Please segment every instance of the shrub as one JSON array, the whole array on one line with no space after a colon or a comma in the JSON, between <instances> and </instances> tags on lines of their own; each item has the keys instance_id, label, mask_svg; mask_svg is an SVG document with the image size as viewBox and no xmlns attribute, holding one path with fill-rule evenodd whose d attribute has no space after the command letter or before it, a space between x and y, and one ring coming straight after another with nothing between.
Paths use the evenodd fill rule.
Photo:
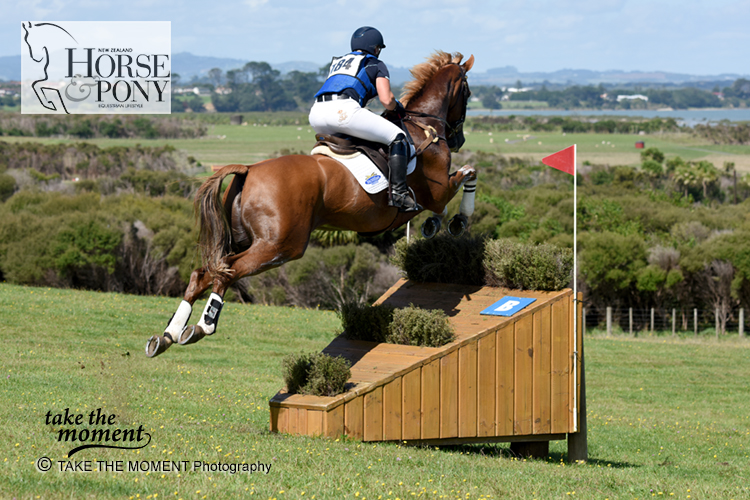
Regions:
<instances>
[{"instance_id":1,"label":"shrub","mask_svg":"<svg viewBox=\"0 0 750 500\"><path fill-rule=\"evenodd\" d=\"M187 280L198 261L194 242L197 238L197 230L194 226L190 200L166 196L156 199L133 195L107 196L90 193L68 196L60 193L20 191L0 206L0 271L9 283L69 287L130 293L182 295Z\"/></svg>"},{"instance_id":2,"label":"shrub","mask_svg":"<svg viewBox=\"0 0 750 500\"><path fill-rule=\"evenodd\" d=\"M394 311L393 307L384 305L368 306L364 304L350 302L343 305L339 313L346 338L354 340L362 340L378 342L385 342L389 332L390 326L393 320Z\"/></svg>"},{"instance_id":3,"label":"shrub","mask_svg":"<svg viewBox=\"0 0 750 500\"><path fill-rule=\"evenodd\" d=\"M455 340L455 332L444 311L440 310L425 310L410 304L408 308L396 309L393 313L393 320L391 324L390 331L386 341L390 343L432 347L439 347Z\"/></svg>"},{"instance_id":4,"label":"shrub","mask_svg":"<svg viewBox=\"0 0 750 500\"><path fill-rule=\"evenodd\" d=\"M15 191L16 187L16 182L15 178L9 175L0 172L0 203L5 201L12 196Z\"/></svg>"},{"instance_id":5,"label":"shrub","mask_svg":"<svg viewBox=\"0 0 750 500\"><path fill-rule=\"evenodd\" d=\"M573 258L572 250L562 248L547 244L533 245L519 243L505 239L488 241L485 247L484 266L486 270L486 283L491 286L500 286L516 289L556 291L568 286L572 279Z\"/></svg>"},{"instance_id":6,"label":"shrub","mask_svg":"<svg viewBox=\"0 0 750 500\"><path fill-rule=\"evenodd\" d=\"M369 307L360 304L348 303L339 312L344 330L344 335L347 339L432 347L439 347L455 340L455 332L443 310L425 310L411 304L408 308L398 309L385 305L381 305Z\"/></svg>"},{"instance_id":7,"label":"shrub","mask_svg":"<svg viewBox=\"0 0 750 500\"><path fill-rule=\"evenodd\" d=\"M285 357L282 361L282 368L283 376L287 389L288 393L293 394L300 393L302 388L307 382L308 374L311 364L311 359L314 354L309 354L301 353L299 354L292 354Z\"/></svg>"},{"instance_id":8,"label":"shrub","mask_svg":"<svg viewBox=\"0 0 750 500\"><path fill-rule=\"evenodd\" d=\"M333 357L327 354L319 353L312 357L312 361L310 369L308 373L308 380L303 388L303 392L307 394L325 396L334 396L345 391L346 383L351 376L350 366L350 362L341 356Z\"/></svg>"},{"instance_id":9,"label":"shrub","mask_svg":"<svg viewBox=\"0 0 750 500\"><path fill-rule=\"evenodd\" d=\"M287 356L282 360L282 367L284 379L287 386L287 391L291 394L301 394L323 396L334 396L344 392L346 383L351 376L350 362L341 356L333 357L324 353L301 353Z\"/></svg>"},{"instance_id":10,"label":"shrub","mask_svg":"<svg viewBox=\"0 0 750 500\"><path fill-rule=\"evenodd\" d=\"M409 245L404 238L395 244L395 254L392 259L393 263L401 269L410 281L480 285L484 285L484 271L482 265L486 237L480 236L464 236L457 238L446 235L439 235L431 239L416 239Z\"/></svg>"}]
</instances>

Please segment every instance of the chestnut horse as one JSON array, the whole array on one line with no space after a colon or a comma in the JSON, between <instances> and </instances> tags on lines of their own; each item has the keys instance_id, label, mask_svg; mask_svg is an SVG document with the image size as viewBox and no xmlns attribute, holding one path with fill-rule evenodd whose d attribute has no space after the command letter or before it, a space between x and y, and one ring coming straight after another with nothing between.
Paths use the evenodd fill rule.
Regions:
<instances>
[{"instance_id":1,"label":"chestnut horse","mask_svg":"<svg viewBox=\"0 0 750 500\"><path fill-rule=\"evenodd\" d=\"M350 230L362 233L375 233L399 227L415 216L417 212L403 213L387 204L387 190L376 194L367 194L351 174L337 160L321 155L288 155L247 166L236 164L225 166L206 181L196 195L196 209L200 217L200 245L204 266L193 272L183 300L170 321L163 336L152 336L146 344L146 354L151 357L161 354L173 343L189 344L215 332L225 292L230 285L240 278L261 273L303 256L313 230L317 228ZM450 175L451 150L457 151L463 143L463 122L470 93L466 77L474 62L473 56L461 64L463 55L438 52L411 70L414 80L406 84L403 99L407 113L406 125L418 149L417 167L407 180L419 204L441 216L447 213L446 205L466 182L476 180L476 171L467 165ZM212 285L212 292L197 324L186 328L195 300ZM220 193L223 178L233 174L233 178L222 199Z\"/></svg>"}]
</instances>

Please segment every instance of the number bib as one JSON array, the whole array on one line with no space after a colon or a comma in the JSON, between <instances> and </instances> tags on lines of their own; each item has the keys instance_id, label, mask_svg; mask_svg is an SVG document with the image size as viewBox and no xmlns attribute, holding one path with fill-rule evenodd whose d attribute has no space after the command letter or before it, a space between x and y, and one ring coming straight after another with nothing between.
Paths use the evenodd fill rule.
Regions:
<instances>
[{"instance_id":1,"label":"number bib","mask_svg":"<svg viewBox=\"0 0 750 500\"><path fill-rule=\"evenodd\" d=\"M338 58L336 58L332 61L328 76L329 77L336 75L345 75L353 77L356 77L362 62L366 56L359 54L348 54Z\"/></svg>"}]
</instances>

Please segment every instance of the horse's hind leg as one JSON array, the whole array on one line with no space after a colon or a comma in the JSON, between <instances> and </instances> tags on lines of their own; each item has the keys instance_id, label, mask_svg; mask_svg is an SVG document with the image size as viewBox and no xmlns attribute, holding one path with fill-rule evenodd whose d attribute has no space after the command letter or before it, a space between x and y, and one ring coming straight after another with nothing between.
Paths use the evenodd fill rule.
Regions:
<instances>
[{"instance_id":1,"label":"horse's hind leg","mask_svg":"<svg viewBox=\"0 0 750 500\"><path fill-rule=\"evenodd\" d=\"M154 357L164 352L174 343L179 341L181 335L185 330L187 324L192 312L192 306L201 294L209 288L213 280L207 272L202 268L194 270L191 275L190 282L186 291L183 299L170 320L162 336L154 335L147 341L146 348L146 355L149 357Z\"/></svg>"},{"instance_id":2,"label":"horse's hind leg","mask_svg":"<svg viewBox=\"0 0 750 500\"><path fill-rule=\"evenodd\" d=\"M203 312L197 324L189 326L182 331L178 341L181 345L193 344L205 336L215 333L223 303L223 296L231 284L243 277L260 273L279 266L287 262L302 257L308 240L298 238L296 242L292 242L286 245L271 244L261 240L255 241L251 247L240 254L225 258L230 271L227 275L214 276L213 288Z\"/></svg>"}]
</instances>

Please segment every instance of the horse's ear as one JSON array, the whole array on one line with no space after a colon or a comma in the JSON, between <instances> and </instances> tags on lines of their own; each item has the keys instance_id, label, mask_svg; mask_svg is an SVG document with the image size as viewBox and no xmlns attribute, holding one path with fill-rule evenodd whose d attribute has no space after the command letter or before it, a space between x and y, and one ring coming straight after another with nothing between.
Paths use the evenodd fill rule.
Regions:
<instances>
[{"instance_id":1,"label":"horse's ear","mask_svg":"<svg viewBox=\"0 0 750 500\"><path fill-rule=\"evenodd\" d=\"M474 62L474 58L473 53L466 61L462 66L464 72L468 72L473 66Z\"/></svg>"}]
</instances>

